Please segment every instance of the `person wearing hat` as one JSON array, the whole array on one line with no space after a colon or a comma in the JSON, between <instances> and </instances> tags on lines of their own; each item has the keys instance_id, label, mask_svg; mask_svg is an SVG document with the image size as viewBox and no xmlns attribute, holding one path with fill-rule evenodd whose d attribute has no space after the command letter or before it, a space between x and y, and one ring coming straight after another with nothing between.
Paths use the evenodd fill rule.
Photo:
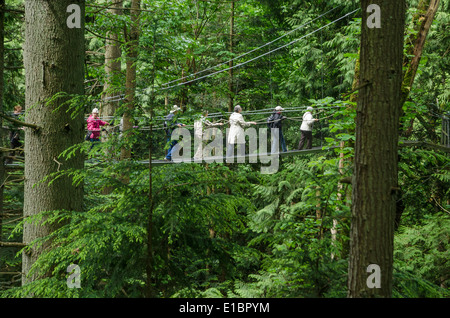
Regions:
<instances>
[{"instance_id":1,"label":"person wearing hat","mask_svg":"<svg viewBox=\"0 0 450 318\"><path fill-rule=\"evenodd\" d=\"M301 138L298 146L298 150L301 150L306 142L306 149L311 149L312 147L312 131L314 122L318 121L318 119L313 118L312 111L313 111L313 107L309 106L307 110L303 116L303 120L300 128L301 132Z\"/></svg>"},{"instance_id":2,"label":"person wearing hat","mask_svg":"<svg viewBox=\"0 0 450 318\"><path fill-rule=\"evenodd\" d=\"M230 127L227 140L227 146L226 157L232 157L234 153L234 145L237 145L238 156L245 156L245 139L244 128L248 127L251 125L256 125L256 122L246 122L241 114L242 110L242 106L238 105L234 108L234 112L231 115L229 119Z\"/></svg>"},{"instance_id":3,"label":"person wearing hat","mask_svg":"<svg viewBox=\"0 0 450 318\"><path fill-rule=\"evenodd\" d=\"M279 153L279 145L281 144L282 149L283 153L287 151L286 143L283 135L282 128L282 121L287 118L281 114L284 110L281 106L277 106L267 120L268 128L270 129L274 128L273 134L273 138L271 140L271 153Z\"/></svg>"},{"instance_id":4,"label":"person wearing hat","mask_svg":"<svg viewBox=\"0 0 450 318\"><path fill-rule=\"evenodd\" d=\"M181 128L185 126L185 124L179 123L177 121L177 113L182 109L176 105L174 105L170 111L170 114L165 117L164 127L166 133L167 143L169 143L169 147L168 152L164 159L164 160L168 161L172 161L172 154L174 150L174 148L177 144L179 140L171 140L172 131L177 127Z\"/></svg>"},{"instance_id":5,"label":"person wearing hat","mask_svg":"<svg viewBox=\"0 0 450 318\"><path fill-rule=\"evenodd\" d=\"M198 119L194 121L194 139L198 145L196 151L194 155L194 159L199 160L203 158L203 151L205 140L204 135L205 135L207 139L210 135L207 128L206 133L204 127L208 127L208 128L220 126L223 126L223 123L213 123L207 119L208 115L208 111L204 110L202 114Z\"/></svg>"},{"instance_id":6,"label":"person wearing hat","mask_svg":"<svg viewBox=\"0 0 450 318\"><path fill-rule=\"evenodd\" d=\"M88 133L86 137L86 140L90 140L91 142L95 142L99 141L99 137L101 133L101 126L109 125L109 123L101 120L98 118L99 112L100 111L96 108L92 109L92 113L87 120L87 127Z\"/></svg>"}]
</instances>

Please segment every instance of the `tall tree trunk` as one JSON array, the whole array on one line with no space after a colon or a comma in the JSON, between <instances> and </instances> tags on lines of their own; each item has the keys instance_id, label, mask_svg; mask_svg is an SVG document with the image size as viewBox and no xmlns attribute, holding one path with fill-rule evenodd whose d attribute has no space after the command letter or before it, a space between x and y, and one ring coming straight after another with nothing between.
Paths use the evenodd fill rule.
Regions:
<instances>
[{"instance_id":1,"label":"tall tree trunk","mask_svg":"<svg viewBox=\"0 0 450 318\"><path fill-rule=\"evenodd\" d=\"M123 115L123 124L122 128L125 138L128 131L132 129L134 122L132 115L135 104L136 80L136 65L138 56L139 34L139 25L141 0L132 0L130 13L131 15L131 23L129 35L127 41L126 80L126 96L125 101L126 105L125 112ZM131 158L131 145L122 147L121 152L121 160Z\"/></svg>"},{"instance_id":2,"label":"tall tree trunk","mask_svg":"<svg viewBox=\"0 0 450 318\"><path fill-rule=\"evenodd\" d=\"M348 286L348 297L390 297L392 292L393 248L395 209L395 192L397 187L398 132L401 96L403 41L405 18L405 0L392 1L388 0L378 0L376 4L380 10L371 11L369 5L373 4L374 0L361 0L362 19L360 69L360 84L367 84L359 90L357 110L355 151L352 202L352 215ZM374 17L376 22L379 16L379 27L370 23ZM374 272L367 272L372 270L370 265L375 265ZM370 278L375 279L369 283Z\"/></svg>"},{"instance_id":3,"label":"tall tree trunk","mask_svg":"<svg viewBox=\"0 0 450 318\"><path fill-rule=\"evenodd\" d=\"M153 235L154 231L153 230L154 226L153 217L155 201L153 195L153 180L152 176L153 172L152 161L152 139L155 98L155 77L157 64L156 45L157 23L156 20L153 33L153 51L152 49L153 57L152 80L151 106L150 111L150 127L148 136L149 154L149 206L150 206L147 224L147 248L146 271L147 276L146 287L146 297L151 298L155 296L155 292L153 288L152 281L154 270L154 260ZM170 251L168 245L168 250L167 257L170 258ZM166 104L168 101L166 95Z\"/></svg>"},{"instance_id":4,"label":"tall tree trunk","mask_svg":"<svg viewBox=\"0 0 450 318\"><path fill-rule=\"evenodd\" d=\"M229 101L228 112L232 112L234 107L233 82L233 64L234 66L233 60L230 60L229 65L230 70L229 71ZM233 0L231 3L231 7L230 28L230 40L229 38L230 46L230 50L231 56L233 53L234 43L233 43L234 21L235 5Z\"/></svg>"},{"instance_id":5,"label":"tall tree trunk","mask_svg":"<svg viewBox=\"0 0 450 318\"><path fill-rule=\"evenodd\" d=\"M0 112L4 112L3 106L4 88L4 34L5 0L0 0ZM2 230L3 226L2 222L3 214L3 193L4 187L2 186L0 188L0 243L2 240ZM0 185L2 185L5 177L4 154L0 151ZM3 141L3 131L4 130L0 129L0 140ZM4 119L0 118L0 127L4 126L3 125L3 120Z\"/></svg>"},{"instance_id":6,"label":"tall tree trunk","mask_svg":"<svg viewBox=\"0 0 450 318\"><path fill-rule=\"evenodd\" d=\"M102 106L101 112L102 116L113 116L117 108L118 102L108 100L108 98L118 95L118 91L114 87L114 82L117 82L117 78L121 72L121 61L120 63L121 52L118 31L112 30L107 33L107 38L105 48L105 81L103 91L103 97L104 103ZM121 15L122 11L123 0L113 0L111 6L108 10L108 13L115 15Z\"/></svg>"},{"instance_id":7,"label":"tall tree trunk","mask_svg":"<svg viewBox=\"0 0 450 318\"><path fill-rule=\"evenodd\" d=\"M82 142L84 133L84 119L82 113L73 118L64 103L69 97L60 97L48 102L56 93L84 94L84 24L85 0L25 0L25 35L24 58L26 89L26 122L37 124L42 129L36 130L25 128L25 161L24 210L25 219L44 211L63 210L82 211L83 190L81 186L75 186L70 177L61 177L51 184L47 182L39 183L48 175L60 170L82 168L84 164L83 156L79 155L67 160L57 157L70 146ZM23 241L28 244L34 240L48 235L53 232L58 225L24 222ZM38 248L34 247L22 255L23 284L37 279L39 272L28 275L31 267L44 249L49 248L49 243ZM68 6L75 4L80 8L80 15L75 14L80 22L80 27L68 28L68 18L72 15L66 11Z\"/></svg>"},{"instance_id":8,"label":"tall tree trunk","mask_svg":"<svg viewBox=\"0 0 450 318\"><path fill-rule=\"evenodd\" d=\"M114 116L119 104L116 97L122 89L118 90L116 89L121 73L121 63L120 59L122 54L119 39L119 35L118 31L113 29L107 33L107 37L105 47L105 80L103 90L103 103L100 111L102 116L108 118L107 121L111 120L108 117ZM113 0L111 6L107 11L112 15L122 15L123 0ZM116 151L112 149L106 149L105 153L108 158L113 158ZM112 186L105 186L102 190L102 194L108 194L112 192L113 188ZM108 141L108 133L102 131L102 142Z\"/></svg>"}]
</instances>

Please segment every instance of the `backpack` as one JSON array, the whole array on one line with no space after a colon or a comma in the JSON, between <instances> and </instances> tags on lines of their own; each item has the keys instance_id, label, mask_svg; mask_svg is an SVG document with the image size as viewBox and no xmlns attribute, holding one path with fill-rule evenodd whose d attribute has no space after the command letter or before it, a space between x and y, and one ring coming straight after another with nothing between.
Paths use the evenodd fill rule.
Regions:
<instances>
[{"instance_id":1,"label":"backpack","mask_svg":"<svg viewBox=\"0 0 450 318\"><path fill-rule=\"evenodd\" d=\"M274 114L272 114L272 115L268 117L267 121L267 125L268 129L269 129L273 128L275 123L273 122L274 116Z\"/></svg>"},{"instance_id":2,"label":"backpack","mask_svg":"<svg viewBox=\"0 0 450 318\"><path fill-rule=\"evenodd\" d=\"M168 114L164 119L165 119L163 127L165 132L167 136L170 136L172 132L172 131L171 127L174 121L174 117L176 117L172 114Z\"/></svg>"}]
</instances>

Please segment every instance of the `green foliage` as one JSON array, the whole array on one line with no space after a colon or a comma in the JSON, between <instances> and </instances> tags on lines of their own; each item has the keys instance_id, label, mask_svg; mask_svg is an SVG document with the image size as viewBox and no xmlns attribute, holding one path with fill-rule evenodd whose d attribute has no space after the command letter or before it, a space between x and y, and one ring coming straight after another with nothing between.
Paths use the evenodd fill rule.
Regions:
<instances>
[{"instance_id":1,"label":"green foliage","mask_svg":"<svg viewBox=\"0 0 450 318\"><path fill-rule=\"evenodd\" d=\"M178 291L184 288L196 290L200 288L215 287L220 275L231 276L238 274L233 264L235 257L239 259L246 247L238 242L247 225L244 211L252 211L252 203L244 197L246 178L224 167L215 167L212 173L199 166L162 168L154 172L153 202L151 206L148 196L149 187L148 168L135 166L127 177L122 173L131 167L122 162L105 170L100 163L88 168L89 174L83 170L69 172L79 183L81 178L85 185L87 206L85 212L63 211L49 211L28 219L27 222L62 225L48 237L34 241L27 248L40 246L45 242L51 242L51 248L45 251L33 266L32 271L41 274L43 278L23 288L9 290L4 296L17 298L30 293L37 297L50 297L49 289L55 291L51 297L142 297L146 276L149 213L152 213L153 227L154 262L155 286L162 296L180 295ZM63 284L67 276L66 269L72 263L81 267L82 288L75 292ZM109 195L100 195L104 185L113 185L114 189ZM125 184L116 178L128 177L130 182ZM223 184L224 175L231 183L230 187ZM50 273L51 279L45 276Z\"/></svg>"},{"instance_id":2,"label":"green foliage","mask_svg":"<svg viewBox=\"0 0 450 318\"><path fill-rule=\"evenodd\" d=\"M339 176L334 162L320 158L316 161L298 160L285 166L281 172L259 185L254 186L256 200L260 202L258 210L250 215L249 228L257 234L249 244L264 254L260 271L249 276L250 281L237 281L234 294L241 297L319 297L324 296L341 297L345 295L345 277L346 261L337 257L342 251L342 245L345 241L345 232L346 224L339 221L336 228L340 234L339 240L333 240L329 231L333 226L335 218L344 221L343 217L348 217L349 210L344 201L337 200L336 189L330 179ZM327 172L322 174L317 171Z\"/></svg>"},{"instance_id":3,"label":"green foliage","mask_svg":"<svg viewBox=\"0 0 450 318\"><path fill-rule=\"evenodd\" d=\"M408 222L407 225L414 225L422 220L429 213L448 210L445 203L449 196L449 183L448 178L450 161L448 156L440 154L434 151L419 149L404 148L400 151L399 172L399 184L402 190L401 198L406 207L405 213L408 217L403 222Z\"/></svg>"},{"instance_id":4,"label":"green foliage","mask_svg":"<svg viewBox=\"0 0 450 318\"><path fill-rule=\"evenodd\" d=\"M439 213L434 215L424 218L423 225L417 225L410 227L401 227L400 234L396 236L394 258L395 262L394 267L401 269L396 272L395 282L395 292L397 297L450 297L449 287L449 256L450 218L447 213Z\"/></svg>"},{"instance_id":5,"label":"green foliage","mask_svg":"<svg viewBox=\"0 0 450 318\"><path fill-rule=\"evenodd\" d=\"M143 297L150 286L158 297L345 297L350 222L351 186L339 182L352 176L352 167L356 104L344 99L352 86L358 53L361 20L355 15L342 20L293 44L234 69L231 92L229 86L229 72L222 72L187 85L164 90L154 90L165 83L178 84L181 77L207 70L203 75L227 69L229 60L260 47L332 9L328 14L284 38L234 61L235 66L301 37L357 8L356 1L286 1L248 0L235 2L235 21L232 53L229 35L230 3L187 0L175 2L143 0L139 49L136 106L132 113L139 127L158 126L171 105L183 103L188 125L203 108L226 115L230 93L235 104L242 104L246 110L264 109L277 105L288 106L311 105L327 110L316 114L321 120L315 132L323 138L323 147L339 147L325 155L283 158L279 171L273 175L260 175L257 165L202 165L179 164L152 168L150 185L150 168L141 162L150 147L154 156L160 159L166 142L163 130L147 131L109 132L108 139L92 147L87 141L74 145L63 152L59 158L85 156L87 160L84 169L57 171L40 181L45 184L67 175L85 190L83 211L46 211L34 217L3 224L3 240L20 241L24 222L41 222L61 225L48 237L38 239L25 249L48 242L51 247L42 253L32 269L42 277L22 287L3 288L6 279L2 277L1 297ZM448 156L437 151L402 147L399 152L399 201L405 206L395 240L394 297L448 297L449 161ZM410 98L403 108L402 129L412 128L413 136L405 137L432 142L440 133L441 113L448 110L448 14L449 1L445 0L433 24ZM120 62L125 70L126 37L124 31L130 23L129 9L118 16L96 7L87 7L86 52L86 96L55 95L48 104L62 97L67 101L54 111L66 111L73 117L101 106L102 86L106 79L103 51L107 35L116 31L122 51ZM24 101L24 78L22 70L5 73L5 111ZM20 21L7 12L5 31L8 49L21 48ZM16 248L0 249L1 268L20 271L21 255ZM23 190L6 184L5 200L11 209L21 209ZM72 264L80 265L82 289L67 288L67 267ZM299 126L294 121L284 127L289 149L298 144ZM112 78L111 94L124 93L125 71ZM6 65L21 65L21 50L6 50ZM119 161L121 147L133 148L132 159ZM121 100L114 120L118 121L125 109ZM248 119L263 120L268 116L256 115ZM410 14L415 9L416 2L410 2ZM14 0L11 5L20 6L22 1Z\"/></svg>"}]
</instances>

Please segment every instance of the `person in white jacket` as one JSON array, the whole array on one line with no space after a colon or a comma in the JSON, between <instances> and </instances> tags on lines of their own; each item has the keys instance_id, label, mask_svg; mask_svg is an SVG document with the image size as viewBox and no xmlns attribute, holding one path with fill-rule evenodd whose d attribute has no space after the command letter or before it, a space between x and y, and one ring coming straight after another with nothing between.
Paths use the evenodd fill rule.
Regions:
<instances>
[{"instance_id":1,"label":"person in white jacket","mask_svg":"<svg viewBox=\"0 0 450 318\"><path fill-rule=\"evenodd\" d=\"M208 111L204 111L200 118L194 121L194 140L196 141L197 147L196 153L194 155L194 159L198 160L203 158L203 151L205 130L205 126L209 128L210 127L224 126L223 125L223 123L213 123L211 122L207 119L208 115ZM210 135L206 134L206 138Z\"/></svg>"},{"instance_id":2,"label":"person in white jacket","mask_svg":"<svg viewBox=\"0 0 450 318\"><path fill-rule=\"evenodd\" d=\"M242 110L242 106L238 105L234 108L234 112L231 115L229 119L230 127L227 140L227 148L226 157L232 157L234 153L234 145L237 144L237 156L245 156L245 139L244 128L248 127L252 125L256 125L256 122L246 122L241 114Z\"/></svg>"},{"instance_id":3,"label":"person in white jacket","mask_svg":"<svg viewBox=\"0 0 450 318\"><path fill-rule=\"evenodd\" d=\"M311 149L312 147L312 131L314 122L318 121L318 119L313 118L313 116L311 112L313 111L313 107L308 106L307 110L303 116L303 120L300 128L301 132L301 138L298 146L298 150L301 150L306 142L306 149Z\"/></svg>"}]
</instances>

